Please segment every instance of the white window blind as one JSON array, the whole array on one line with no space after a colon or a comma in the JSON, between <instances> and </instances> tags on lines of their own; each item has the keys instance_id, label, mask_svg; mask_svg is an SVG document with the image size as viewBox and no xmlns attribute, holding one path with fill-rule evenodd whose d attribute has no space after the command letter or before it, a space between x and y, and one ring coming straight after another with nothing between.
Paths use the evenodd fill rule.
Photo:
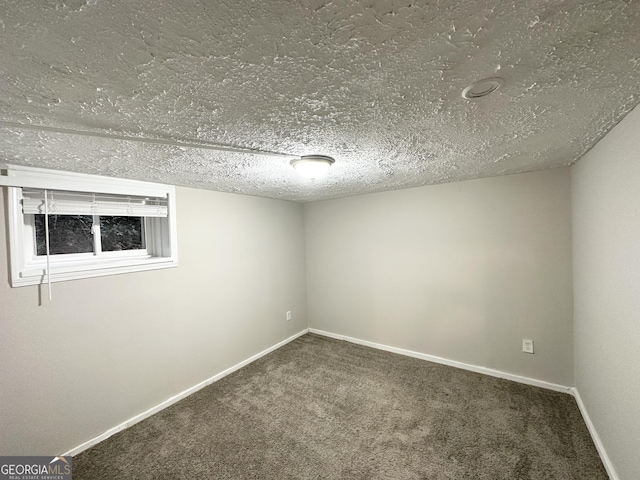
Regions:
<instances>
[{"instance_id":1,"label":"white window blind","mask_svg":"<svg viewBox=\"0 0 640 480\"><path fill-rule=\"evenodd\" d=\"M46 190L48 203L48 215L95 215L153 217L168 217L168 198L95 193L55 190ZM45 214L45 189L22 188L22 205L24 214Z\"/></svg>"}]
</instances>

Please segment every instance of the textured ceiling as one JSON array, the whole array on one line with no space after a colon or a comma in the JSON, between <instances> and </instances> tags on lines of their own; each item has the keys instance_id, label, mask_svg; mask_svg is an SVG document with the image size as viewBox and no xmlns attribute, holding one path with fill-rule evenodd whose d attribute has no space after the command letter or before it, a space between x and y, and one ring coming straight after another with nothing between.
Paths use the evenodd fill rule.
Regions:
<instances>
[{"instance_id":1,"label":"textured ceiling","mask_svg":"<svg viewBox=\"0 0 640 480\"><path fill-rule=\"evenodd\" d=\"M543 1L291 0L88 0L84 1L0 0L0 161L303 201L549 168L573 163L640 101L640 2L616 0L584 1ZM315 153L333 156L337 160L326 178L313 182L300 179L288 162L296 156ZM488 76L504 77L505 87L488 97L469 102L460 93L469 83ZM282 156L219 151L216 145L278 153Z\"/></svg>"}]
</instances>

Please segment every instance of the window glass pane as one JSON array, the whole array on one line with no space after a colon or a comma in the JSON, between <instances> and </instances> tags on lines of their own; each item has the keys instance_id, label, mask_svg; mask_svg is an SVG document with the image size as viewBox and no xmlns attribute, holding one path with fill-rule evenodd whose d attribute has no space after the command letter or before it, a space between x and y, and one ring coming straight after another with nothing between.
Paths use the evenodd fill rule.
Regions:
<instances>
[{"instance_id":1,"label":"window glass pane","mask_svg":"<svg viewBox=\"0 0 640 480\"><path fill-rule=\"evenodd\" d=\"M145 248L144 244L143 225L143 217L117 216L100 216L100 223L102 247L102 251L115 251L139 249Z\"/></svg>"},{"instance_id":2,"label":"window glass pane","mask_svg":"<svg viewBox=\"0 0 640 480\"><path fill-rule=\"evenodd\" d=\"M54 255L58 254L89 253L93 252L93 237L91 232L91 228L93 223L93 217L89 215L49 215L49 228L50 254ZM35 220L36 242L36 249L37 255L46 255L46 242L45 215L39 214L35 214Z\"/></svg>"}]
</instances>

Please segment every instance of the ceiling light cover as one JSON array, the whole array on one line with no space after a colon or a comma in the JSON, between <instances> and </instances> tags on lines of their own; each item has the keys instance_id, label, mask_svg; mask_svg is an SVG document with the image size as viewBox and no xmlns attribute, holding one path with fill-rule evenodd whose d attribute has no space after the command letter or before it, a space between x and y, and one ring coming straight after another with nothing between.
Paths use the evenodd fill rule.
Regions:
<instances>
[{"instance_id":1,"label":"ceiling light cover","mask_svg":"<svg viewBox=\"0 0 640 480\"><path fill-rule=\"evenodd\" d=\"M490 77L475 82L464 89L461 95L466 99L474 99L486 96L496 91L504 84L504 80L499 77Z\"/></svg>"},{"instance_id":2,"label":"ceiling light cover","mask_svg":"<svg viewBox=\"0 0 640 480\"><path fill-rule=\"evenodd\" d=\"M291 164L298 172L302 176L309 179L316 179L324 176L335 161L333 158L322 155L308 155L291 161Z\"/></svg>"}]
</instances>

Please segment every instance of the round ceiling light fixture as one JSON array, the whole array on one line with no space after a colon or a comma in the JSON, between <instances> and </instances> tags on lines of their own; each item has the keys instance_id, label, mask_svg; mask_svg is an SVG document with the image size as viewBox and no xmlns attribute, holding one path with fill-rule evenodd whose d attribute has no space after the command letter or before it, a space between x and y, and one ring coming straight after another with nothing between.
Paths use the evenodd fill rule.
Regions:
<instances>
[{"instance_id":1,"label":"round ceiling light fixture","mask_svg":"<svg viewBox=\"0 0 640 480\"><path fill-rule=\"evenodd\" d=\"M328 156L320 155L307 155L291 161L291 164L298 172L302 176L309 179L316 179L324 176L335 161L334 159Z\"/></svg>"},{"instance_id":2,"label":"round ceiling light fixture","mask_svg":"<svg viewBox=\"0 0 640 480\"><path fill-rule=\"evenodd\" d=\"M499 77L490 77L475 82L464 89L461 95L466 99L474 99L486 96L496 91L504 84L504 80Z\"/></svg>"}]
</instances>

